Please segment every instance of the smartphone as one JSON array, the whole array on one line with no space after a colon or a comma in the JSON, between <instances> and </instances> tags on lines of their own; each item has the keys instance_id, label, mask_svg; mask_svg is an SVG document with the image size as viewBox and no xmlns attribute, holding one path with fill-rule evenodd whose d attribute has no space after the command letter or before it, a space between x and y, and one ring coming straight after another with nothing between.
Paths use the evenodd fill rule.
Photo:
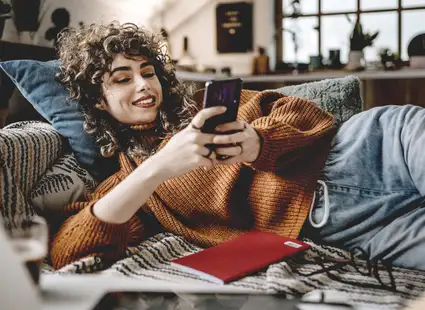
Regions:
<instances>
[{"instance_id":1,"label":"smartphone","mask_svg":"<svg viewBox=\"0 0 425 310\"><path fill-rule=\"evenodd\" d=\"M207 120L201 130L202 132L207 133L228 134L231 132L215 132L215 129L218 125L232 122L236 120L239 106L242 86L242 81L239 77L234 79L206 81L203 102L203 108L206 108L218 106L226 106L227 108L225 113L215 116Z\"/></svg>"}]
</instances>

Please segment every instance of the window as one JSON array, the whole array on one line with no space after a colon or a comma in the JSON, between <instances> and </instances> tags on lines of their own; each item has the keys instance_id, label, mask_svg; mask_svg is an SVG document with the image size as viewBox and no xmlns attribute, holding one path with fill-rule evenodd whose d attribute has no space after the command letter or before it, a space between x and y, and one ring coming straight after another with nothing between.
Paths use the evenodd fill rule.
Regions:
<instances>
[{"instance_id":1,"label":"window","mask_svg":"<svg viewBox=\"0 0 425 310\"><path fill-rule=\"evenodd\" d=\"M408 59L407 51L408 45L413 38L421 33L424 33L424 30L422 26L425 18L425 10L413 10L411 11L406 11L402 13L402 32L401 36L402 42L402 48L401 55L402 59Z\"/></svg>"},{"instance_id":2,"label":"window","mask_svg":"<svg viewBox=\"0 0 425 310\"><path fill-rule=\"evenodd\" d=\"M387 48L396 53L398 49L397 34L398 17L396 12L384 12L382 13L365 13L361 15L361 23L364 31L371 33L373 33L379 30L379 35L374 41L372 47L368 47L364 49L364 53L366 61L374 61L379 60L378 54L380 49ZM383 28L382 25L386 25Z\"/></svg>"},{"instance_id":3,"label":"window","mask_svg":"<svg viewBox=\"0 0 425 310\"><path fill-rule=\"evenodd\" d=\"M371 10L390 9L397 9L398 5L398 0L362 0L361 3L361 10ZM425 1L422 0L422 2L425 2Z\"/></svg>"},{"instance_id":4,"label":"window","mask_svg":"<svg viewBox=\"0 0 425 310\"><path fill-rule=\"evenodd\" d=\"M342 15L336 15L334 16L324 16L322 19L322 24L321 29L322 35L322 43L323 57L329 58L329 51L331 50L340 49L340 59L342 63L346 63L348 59L349 45L349 36L352 30L352 26L346 16ZM350 14L349 17L350 20L355 20L356 17L355 14ZM286 62L286 56L285 59Z\"/></svg>"},{"instance_id":5,"label":"window","mask_svg":"<svg viewBox=\"0 0 425 310\"><path fill-rule=\"evenodd\" d=\"M375 61L379 59L378 53L381 48L387 48L394 52L399 53L403 60L408 60L407 47L410 41L415 35L425 32L425 0L311 0L274 0L282 3L282 12L277 12L282 18L282 32L276 36L277 44L280 44L283 55L275 55L286 63L295 61L294 40L291 30L295 32L299 47L297 55L298 61L308 63L310 56L322 55L325 59L329 57L329 50L340 49L341 62L346 63L349 51L349 39L355 20L359 17L365 32L380 32L372 47L368 47L364 50L366 61Z\"/></svg>"},{"instance_id":6,"label":"window","mask_svg":"<svg viewBox=\"0 0 425 310\"><path fill-rule=\"evenodd\" d=\"M405 7L409 7L420 6L418 7L422 6L423 7L425 5L424 0L402 0L402 5Z\"/></svg>"},{"instance_id":7,"label":"window","mask_svg":"<svg viewBox=\"0 0 425 310\"><path fill-rule=\"evenodd\" d=\"M284 42L287 42L284 46L284 52L288 61L292 63L297 62L308 63L310 55L316 55L318 48L318 32L314 29L317 25L317 17L307 17L302 19L285 19L283 24L284 34ZM299 44L298 45L297 55L295 49L295 43Z\"/></svg>"},{"instance_id":8,"label":"window","mask_svg":"<svg viewBox=\"0 0 425 310\"><path fill-rule=\"evenodd\" d=\"M300 3L300 10L305 14L318 14L318 1L316 0L305 0L301 2ZM293 0L283 0L283 9L284 13L288 15L292 13L294 9Z\"/></svg>"},{"instance_id":9,"label":"window","mask_svg":"<svg viewBox=\"0 0 425 310\"><path fill-rule=\"evenodd\" d=\"M343 0L345 1L337 0L323 0L322 3L322 9L321 9L323 13L329 13L345 11L355 11L357 8L357 1L355 0Z\"/></svg>"}]
</instances>

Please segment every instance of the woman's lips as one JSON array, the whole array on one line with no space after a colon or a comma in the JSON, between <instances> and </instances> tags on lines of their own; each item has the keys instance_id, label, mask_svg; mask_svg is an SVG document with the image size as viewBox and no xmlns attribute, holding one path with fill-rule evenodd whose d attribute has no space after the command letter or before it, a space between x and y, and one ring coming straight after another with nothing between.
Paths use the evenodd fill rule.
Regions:
<instances>
[{"instance_id":1,"label":"woman's lips","mask_svg":"<svg viewBox=\"0 0 425 310\"><path fill-rule=\"evenodd\" d=\"M136 105L136 107L141 108L149 108L155 106L155 103L151 103L147 104L142 104Z\"/></svg>"},{"instance_id":2,"label":"woman's lips","mask_svg":"<svg viewBox=\"0 0 425 310\"><path fill-rule=\"evenodd\" d=\"M136 107L145 108L149 108L155 106L155 97L149 96L151 97L144 97L139 99L132 104L136 106Z\"/></svg>"}]
</instances>

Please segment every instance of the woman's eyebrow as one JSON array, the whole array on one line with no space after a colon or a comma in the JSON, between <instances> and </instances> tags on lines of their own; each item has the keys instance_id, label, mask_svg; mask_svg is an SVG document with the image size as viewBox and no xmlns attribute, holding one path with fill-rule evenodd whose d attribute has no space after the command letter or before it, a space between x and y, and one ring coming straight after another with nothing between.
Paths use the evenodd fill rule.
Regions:
<instances>
[{"instance_id":1,"label":"woman's eyebrow","mask_svg":"<svg viewBox=\"0 0 425 310\"><path fill-rule=\"evenodd\" d=\"M110 75L113 75L115 72L120 71L130 71L131 69L131 67L127 66L119 66L121 67L117 67L113 69L110 73Z\"/></svg>"},{"instance_id":2,"label":"woman's eyebrow","mask_svg":"<svg viewBox=\"0 0 425 310\"><path fill-rule=\"evenodd\" d=\"M120 71L131 71L131 67L129 66L121 66L113 69L110 73L110 75L113 75L115 72ZM153 62L149 61L147 61L140 64L140 68L144 68L149 66L153 66Z\"/></svg>"},{"instance_id":3,"label":"woman's eyebrow","mask_svg":"<svg viewBox=\"0 0 425 310\"><path fill-rule=\"evenodd\" d=\"M153 62L151 61L148 61L141 63L140 68L143 68L149 66L153 66Z\"/></svg>"}]
</instances>

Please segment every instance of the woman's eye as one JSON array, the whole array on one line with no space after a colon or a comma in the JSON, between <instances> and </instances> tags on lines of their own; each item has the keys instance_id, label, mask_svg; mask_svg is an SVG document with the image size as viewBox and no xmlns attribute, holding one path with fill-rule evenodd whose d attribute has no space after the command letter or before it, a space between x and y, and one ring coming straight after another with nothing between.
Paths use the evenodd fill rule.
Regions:
<instances>
[{"instance_id":1,"label":"woman's eye","mask_svg":"<svg viewBox=\"0 0 425 310\"><path fill-rule=\"evenodd\" d=\"M130 78L124 78L122 79L118 80L115 82L120 84L123 83L128 83L126 82L130 81Z\"/></svg>"},{"instance_id":2,"label":"woman's eye","mask_svg":"<svg viewBox=\"0 0 425 310\"><path fill-rule=\"evenodd\" d=\"M148 73L143 74L141 75L145 78L150 78L154 76L156 74L152 72L150 72Z\"/></svg>"}]
</instances>

